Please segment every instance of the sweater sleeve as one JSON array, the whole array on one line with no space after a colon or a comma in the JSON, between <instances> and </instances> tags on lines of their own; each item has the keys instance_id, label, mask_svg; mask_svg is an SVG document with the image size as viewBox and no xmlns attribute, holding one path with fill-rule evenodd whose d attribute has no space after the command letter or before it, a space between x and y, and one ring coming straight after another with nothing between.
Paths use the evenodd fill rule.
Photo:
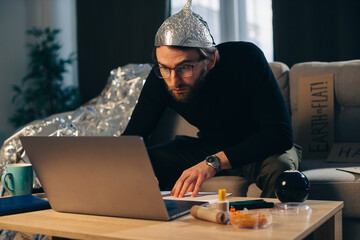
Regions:
<instances>
[{"instance_id":1,"label":"sweater sleeve","mask_svg":"<svg viewBox=\"0 0 360 240\"><path fill-rule=\"evenodd\" d=\"M154 71L152 70L147 78L143 88L141 92L137 103L134 109L128 124L122 135L135 135L143 137L146 140L150 135L155 128L164 111L166 107L166 98L164 94L165 83L155 75Z\"/></svg>"},{"instance_id":2,"label":"sweater sleeve","mask_svg":"<svg viewBox=\"0 0 360 240\"><path fill-rule=\"evenodd\" d=\"M251 114L254 120L260 129L243 141L230 148L223 149L231 164L232 168L234 168L264 159L272 155L282 153L292 147L293 143L293 136L290 118L286 106L283 96L269 65L260 49L253 45L255 53L253 58L249 59L251 66L246 83L248 95L248 103L251 107Z\"/></svg>"}]
</instances>

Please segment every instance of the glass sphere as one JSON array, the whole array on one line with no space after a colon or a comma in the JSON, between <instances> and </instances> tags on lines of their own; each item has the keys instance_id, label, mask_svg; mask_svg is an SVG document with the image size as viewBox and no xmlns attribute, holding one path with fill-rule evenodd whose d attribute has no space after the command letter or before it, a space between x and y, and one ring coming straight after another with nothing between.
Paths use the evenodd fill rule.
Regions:
<instances>
[{"instance_id":1,"label":"glass sphere","mask_svg":"<svg viewBox=\"0 0 360 240\"><path fill-rule=\"evenodd\" d=\"M295 170L288 170L281 174L277 179L275 183L275 193L278 199L282 202L304 202L308 198L310 190L310 185L309 181L305 175L299 171Z\"/></svg>"}]
</instances>

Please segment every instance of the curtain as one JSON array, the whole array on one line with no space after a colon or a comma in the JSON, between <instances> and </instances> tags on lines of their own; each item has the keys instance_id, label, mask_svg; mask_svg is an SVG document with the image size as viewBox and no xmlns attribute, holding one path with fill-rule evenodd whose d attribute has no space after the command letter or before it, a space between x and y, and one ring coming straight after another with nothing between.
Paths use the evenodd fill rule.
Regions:
<instances>
[{"instance_id":1,"label":"curtain","mask_svg":"<svg viewBox=\"0 0 360 240\"><path fill-rule=\"evenodd\" d=\"M194 12L202 16L207 22L216 44L231 41L248 41L255 44L262 49L268 61L273 61L273 46L272 23L272 9L271 0L192 0L192 8ZM184 5L185 0L171 0L172 14L176 13L182 9Z\"/></svg>"},{"instance_id":2,"label":"curtain","mask_svg":"<svg viewBox=\"0 0 360 240\"><path fill-rule=\"evenodd\" d=\"M253 43L262 49L268 61L273 61L273 41L272 22L271 24L272 17L271 0L228 0L224 1L220 1L220 18L221 38L221 42L232 41L248 41Z\"/></svg>"},{"instance_id":3,"label":"curtain","mask_svg":"<svg viewBox=\"0 0 360 240\"><path fill-rule=\"evenodd\" d=\"M170 15L169 0L130 0L77 0L77 30L79 81L79 86L83 103L97 96L103 89L111 70L123 65L130 63L152 63L151 54L154 42L154 36L161 23Z\"/></svg>"},{"instance_id":4,"label":"curtain","mask_svg":"<svg viewBox=\"0 0 360 240\"><path fill-rule=\"evenodd\" d=\"M295 1L273 0L273 18L274 40L274 59L285 63L290 67L296 63L308 61L339 61L355 59L360 59L360 17L359 13L360 7L360 1L356 0L299 0Z\"/></svg>"}]
</instances>

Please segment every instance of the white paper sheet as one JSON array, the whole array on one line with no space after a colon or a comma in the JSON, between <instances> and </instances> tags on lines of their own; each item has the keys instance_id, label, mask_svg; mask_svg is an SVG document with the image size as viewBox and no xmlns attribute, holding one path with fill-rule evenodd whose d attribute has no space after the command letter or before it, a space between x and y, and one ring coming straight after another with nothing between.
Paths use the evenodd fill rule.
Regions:
<instances>
[{"instance_id":1,"label":"white paper sheet","mask_svg":"<svg viewBox=\"0 0 360 240\"><path fill-rule=\"evenodd\" d=\"M210 203L211 204L215 203L218 199L218 193L216 192L199 192L197 196L195 197L191 197L191 194L193 193L186 193L183 198L176 198L172 196L170 196L170 191L161 191L161 193L163 197L163 199L174 200L178 200L197 201L206 201ZM230 197L231 193L230 193L225 194Z\"/></svg>"},{"instance_id":2,"label":"white paper sheet","mask_svg":"<svg viewBox=\"0 0 360 240\"><path fill-rule=\"evenodd\" d=\"M341 168L337 168L337 170L345 171L348 172L353 173L360 174L360 166L358 167L351 167Z\"/></svg>"}]
</instances>

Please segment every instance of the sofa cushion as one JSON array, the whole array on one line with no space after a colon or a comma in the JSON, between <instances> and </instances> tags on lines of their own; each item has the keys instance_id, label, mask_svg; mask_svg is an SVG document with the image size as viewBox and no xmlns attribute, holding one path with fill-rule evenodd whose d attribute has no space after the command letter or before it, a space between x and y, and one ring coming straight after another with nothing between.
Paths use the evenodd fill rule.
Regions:
<instances>
[{"instance_id":1,"label":"sofa cushion","mask_svg":"<svg viewBox=\"0 0 360 240\"><path fill-rule=\"evenodd\" d=\"M289 69L287 65L283 63L279 62L273 62L269 63L271 69L277 81L284 98L287 108L290 114L290 108L289 89Z\"/></svg>"},{"instance_id":2,"label":"sofa cushion","mask_svg":"<svg viewBox=\"0 0 360 240\"><path fill-rule=\"evenodd\" d=\"M318 200L327 200L344 201L344 207L343 211L344 217L360 217L360 204L358 200L360 197L360 175L352 173L337 170L334 168L323 168L321 169L315 169L303 171L303 172L310 182L310 192L309 199Z\"/></svg>"},{"instance_id":3,"label":"sofa cushion","mask_svg":"<svg viewBox=\"0 0 360 240\"><path fill-rule=\"evenodd\" d=\"M334 80L335 108L334 125L335 123L334 136L335 142L360 142L360 96L359 92L360 86L360 60L352 60L354 61L330 62L332 63L320 62L310 62L295 64L291 69L289 73L290 95L290 101L295 143L298 139L299 134L297 131L299 128L297 120L298 116L298 80L301 77L334 73Z\"/></svg>"},{"instance_id":4,"label":"sofa cushion","mask_svg":"<svg viewBox=\"0 0 360 240\"><path fill-rule=\"evenodd\" d=\"M247 193L247 195L245 196L250 197L260 197L262 192L262 190L258 187L257 187L256 183L253 183L249 185Z\"/></svg>"},{"instance_id":5,"label":"sofa cushion","mask_svg":"<svg viewBox=\"0 0 360 240\"><path fill-rule=\"evenodd\" d=\"M244 178L237 176L218 176L210 179L203 183L202 187L201 187L200 191L207 192L217 192L219 188L220 189L225 188L228 193L232 193L232 196L242 196L242 197L246 196L247 189L248 189L249 182Z\"/></svg>"},{"instance_id":6,"label":"sofa cushion","mask_svg":"<svg viewBox=\"0 0 360 240\"><path fill-rule=\"evenodd\" d=\"M312 183L329 182L356 182L360 183L360 174L357 174L344 171L337 170L336 168L323 168L319 169L312 169L304 171L303 172L311 181Z\"/></svg>"}]
</instances>

